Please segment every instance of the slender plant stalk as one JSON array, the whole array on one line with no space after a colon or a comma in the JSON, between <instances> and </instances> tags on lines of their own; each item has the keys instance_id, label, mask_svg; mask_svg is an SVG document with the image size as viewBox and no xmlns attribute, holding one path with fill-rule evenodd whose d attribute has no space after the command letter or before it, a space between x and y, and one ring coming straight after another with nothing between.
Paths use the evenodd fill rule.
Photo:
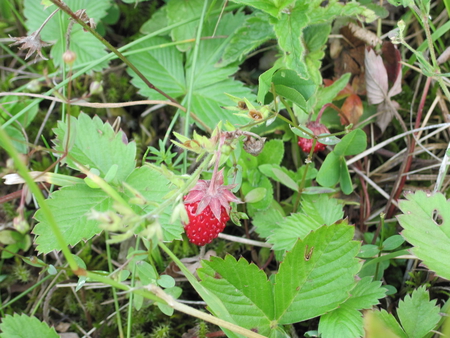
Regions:
<instances>
[{"instance_id":1,"label":"slender plant stalk","mask_svg":"<svg viewBox=\"0 0 450 338\"><path fill-rule=\"evenodd\" d=\"M193 59L191 67L191 73L187 95L186 116L184 123L184 134L185 136L189 135L189 112L191 111L192 99L192 95L194 87L195 79L195 73L197 65L198 53L200 44L203 25L204 20L208 2L209 1L205 0L203 6L198 27L197 28L197 33L193 51ZM187 161L186 150L184 150L185 155L183 159L183 171L186 172L187 170Z\"/></svg>"},{"instance_id":2,"label":"slender plant stalk","mask_svg":"<svg viewBox=\"0 0 450 338\"><path fill-rule=\"evenodd\" d=\"M132 319L133 307L134 295L132 292L129 297L128 311L127 320L127 328L126 337L129 338L131 337L131 332L133 317ZM136 264L134 264L132 269L130 286L133 288L135 287L136 268ZM136 251L139 247L140 241L140 237L137 237L136 242L135 249Z\"/></svg>"},{"instance_id":3,"label":"slender plant stalk","mask_svg":"<svg viewBox=\"0 0 450 338\"><path fill-rule=\"evenodd\" d=\"M116 311L116 318L119 332L119 336L120 338L124 338L124 335L122 326L122 322L120 312L120 307L118 301L117 293L115 288L112 288L115 309ZM106 249L108 260L108 268L110 273L114 272L113 271L111 253L110 246L108 243L108 231L105 231L105 237Z\"/></svg>"}]
</instances>

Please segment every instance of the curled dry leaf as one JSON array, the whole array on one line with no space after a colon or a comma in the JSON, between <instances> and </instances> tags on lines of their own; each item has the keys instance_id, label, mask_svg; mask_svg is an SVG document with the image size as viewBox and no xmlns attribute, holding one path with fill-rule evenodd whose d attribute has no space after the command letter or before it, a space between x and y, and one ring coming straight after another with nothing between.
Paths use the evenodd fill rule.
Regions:
<instances>
[{"instance_id":1,"label":"curled dry leaf","mask_svg":"<svg viewBox=\"0 0 450 338\"><path fill-rule=\"evenodd\" d=\"M373 46L381 45L382 43L381 39L374 33L370 31L365 28L361 27L354 23L350 22L348 25L348 27L355 37L363 41L367 44Z\"/></svg>"},{"instance_id":2,"label":"curled dry leaf","mask_svg":"<svg viewBox=\"0 0 450 338\"><path fill-rule=\"evenodd\" d=\"M385 60L371 49L365 51L366 86L368 100L370 104L378 104L377 111L380 113L377 118L377 124L383 133L397 111L396 104L391 101L391 97L395 96L401 92L401 73L400 54L396 48L392 49L390 46L382 49L386 51ZM389 80L392 79L393 84L389 90Z\"/></svg>"},{"instance_id":3,"label":"curled dry leaf","mask_svg":"<svg viewBox=\"0 0 450 338\"><path fill-rule=\"evenodd\" d=\"M25 57L26 61L33 53L37 53L35 60L36 60L38 55L45 60L49 60L43 56L41 50L44 47L52 45L41 40L40 34L36 31L29 35L24 37L17 37L19 38L9 36L17 42L15 42L9 46L19 45L22 44L22 46L18 49L23 50L29 49Z\"/></svg>"}]
</instances>

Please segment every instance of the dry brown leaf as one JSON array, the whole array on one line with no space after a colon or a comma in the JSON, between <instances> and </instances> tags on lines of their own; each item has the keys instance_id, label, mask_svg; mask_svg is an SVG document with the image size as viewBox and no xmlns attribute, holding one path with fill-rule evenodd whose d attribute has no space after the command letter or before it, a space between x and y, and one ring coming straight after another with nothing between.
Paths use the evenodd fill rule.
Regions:
<instances>
[{"instance_id":1,"label":"dry brown leaf","mask_svg":"<svg viewBox=\"0 0 450 338\"><path fill-rule=\"evenodd\" d=\"M396 105L391 101L391 97L401 93L401 65L399 62L400 55L396 49L393 56L387 52L386 53L388 57L384 60L381 56L376 54L372 49L366 50L365 55L366 81L366 88L368 100L370 104L378 104L377 110L379 114L376 122L382 133L383 133L393 118L397 111ZM389 76L395 81L389 90ZM391 69L390 73L394 75L388 76L387 68ZM393 49L386 48L387 51Z\"/></svg>"},{"instance_id":2,"label":"dry brown leaf","mask_svg":"<svg viewBox=\"0 0 450 338\"><path fill-rule=\"evenodd\" d=\"M362 102L359 96L355 94L350 94L344 102L343 106L341 108L342 112L346 117L341 116L341 124L343 125L354 124L358 123L359 120L363 113L363 107Z\"/></svg>"}]
</instances>

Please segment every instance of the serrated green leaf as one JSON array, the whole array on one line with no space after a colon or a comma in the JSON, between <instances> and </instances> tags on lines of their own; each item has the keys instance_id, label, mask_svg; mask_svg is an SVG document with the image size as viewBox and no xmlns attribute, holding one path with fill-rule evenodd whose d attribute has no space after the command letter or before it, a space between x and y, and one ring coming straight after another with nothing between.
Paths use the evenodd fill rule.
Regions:
<instances>
[{"instance_id":1,"label":"serrated green leaf","mask_svg":"<svg viewBox=\"0 0 450 338\"><path fill-rule=\"evenodd\" d=\"M90 168L98 169L104 178L113 165L118 166L115 182L116 184L124 180L133 170L135 166L136 145L134 141L126 144L122 140L123 134L122 130L116 134L112 127L109 123L103 123L97 115L92 120L88 115L81 113L78 118L71 117L71 129L70 136L72 145L69 149L69 155L62 161L75 170L79 170L77 163ZM67 123L59 121L57 128L54 131L57 137L54 141L56 151L64 152L66 144L67 128Z\"/></svg>"},{"instance_id":2,"label":"serrated green leaf","mask_svg":"<svg viewBox=\"0 0 450 338\"><path fill-rule=\"evenodd\" d=\"M274 139L265 142L263 150L257 157L258 165L269 164L275 164L280 165L282 160L284 156L284 142L279 139Z\"/></svg>"},{"instance_id":3,"label":"serrated green leaf","mask_svg":"<svg viewBox=\"0 0 450 338\"><path fill-rule=\"evenodd\" d=\"M230 254L223 259L216 257L211 257L211 261L202 260L202 268L197 271L201 280L201 284L222 300L236 323L246 328L252 329L256 329L259 334L264 335L268 335L270 331L271 321L274 317L274 307L271 283L268 281L264 271L259 269L255 264L249 264L244 258L237 261Z\"/></svg>"},{"instance_id":4,"label":"serrated green leaf","mask_svg":"<svg viewBox=\"0 0 450 338\"><path fill-rule=\"evenodd\" d=\"M13 316L9 315L4 316L0 325L0 330L2 331L1 338L27 338L31 337L50 338L59 338L59 336L56 332L54 328L50 328L46 323L41 321L35 317L30 317L24 314L20 315L15 313Z\"/></svg>"},{"instance_id":5,"label":"serrated green leaf","mask_svg":"<svg viewBox=\"0 0 450 338\"><path fill-rule=\"evenodd\" d=\"M279 210L275 207L271 207L265 210L259 211L254 215L252 222L255 227L256 225L256 231L261 237L265 238L273 234L278 227L278 223L283 221L283 217ZM274 200L272 204L276 203Z\"/></svg>"},{"instance_id":6,"label":"serrated green leaf","mask_svg":"<svg viewBox=\"0 0 450 338\"><path fill-rule=\"evenodd\" d=\"M260 12L256 12L246 17L244 23L236 32L227 46L221 58L216 65L220 67L226 66L235 61L240 61L250 52L254 50L268 40L276 38L275 36L272 25L270 25L267 14Z\"/></svg>"},{"instance_id":7,"label":"serrated green leaf","mask_svg":"<svg viewBox=\"0 0 450 338\"><path fill-rule=\"evenodd\" d=\"M277 17L280 12L294 2L296 0L233 0L233 2L245 5L254 7L263 11L275 17Z\"/></svg>"},{"instance_id":8,"label":"serrated green leaf","mask_svg":"<svg viewBox=\"0 0 450 338\"><path fill-rule=\"evenodd\" d=\"M278 38L278 43L283 53L283 58L281 60L286 67L291 69L298 73L300 77L308 80L309 76L308 70L304 61L305 48L302 39L302 30L308 25L309 21L307 14L308 4L301 4L297 3L296 7L288 13L283 13L278 21L274 24L274 29Z\"/></svg>"},{"instance_id":9,"label":"serrated green leaf","mask_svg":"<svg viewBox=\"0 0 450 338\"><path fill-rule=\"evenodd\" d=\"M319 171L316 178L317 182L322 186L329 187L333 186L339 182L340 176L340 169L341 171L340 162L340 157L333 151L328 154Z\"/></svg>"},{"instance_id":10,"label":"serrated green leaf","mask_svg":"<svg viewBox=\"0 0 450 338\"><path fill-rule=\"evenodd\" d=\"M361 312L349 306L344 303L334 310L320 317L319 327L318 330L321 338L341 338L360 337L364 335L363 320Z\"/></svg>"},{"instance_id":11,"label":"serrated green leaf","mask_svg":"<svg viewBox=\"0 0 450 338\"><path fill-rule=\"evenodd\" d=\"M291 250L299 238L304 239L311 231L316 230L323 225L313 218L303 214L296 213L286 217L283 221L278 223L278 227L270 237L268 238L268 242L273 244L273 250Z\"/></svg>"},{"instance_id":12,"label":"serrated green leaf","mask_svg":"<svg viewBox=\"0 0 450 338\"><path fill-rule=\"evenodd\" d=\"M151 17L148 21L147 21L141 26L140 31L142 34L147 35L159 30L163 27L167 27L168 25L167 11L167 7L168 6L164 5L158 9ZM162 34L167 35L167 32Z\"/></svg>"},{"instance_id":13,"label":"serrated green leaf","mask_svg":"<svg viewBox=\"0 0 450 338\"><path fill-rule=\"evenodd\" d=\"M211 73L210 74L212 82L216 78L217 82L212 85L194 91L192 99L192 110L204 123L212 129L215 128L220 121L228 121L234 125L244 125L250 121L249 119L235 115L231 112L224 109L221 107L231 105L232 101L225 95L225 93L241 97L246 97L253 101L253 96L248 88L243 86L242 82L230 79L223 80L217 79L215 74Z\"/></svg>"},{"instance_id":14,"label":"serrated green leaf","mask_svg":"<svg viewBox=\"0 0 450 338\"><path fill-rule=\"evenodd\" d=\"M450 204L441 193L432 194L428 194L422 191L417 191L416 193L406 195L407 200L400 201L399 206L404 215L396 216L404 229L401 234L407 241L413 245L412 251L427 267L446 279L450 279L450 247Z\"/></svg>"},{"instance_id":15,"label":"serrated green leaf","mask_svg":"<svg viewBox=\"0 0 450 338\"><path fill-rule=\"evenodd\" d=\"M326 195L316 195L303 196L302 194L302 199L301 203L302 207L302 212L315 219L318 223L323 224L330 225L344 217L343 204L336 199Z\"/></svg>"},{"instance_id":16,"label":"serrated green leaf","mask_svg":"<svg viewBox=\"0 0 450 338\"><path fill-rule=\"evenodd\" d=\"M221 121L227 120L234 125L243 125L248 123L249 119L237 116L221 107L234 105L233 101L225 95L225 93L238 97L245 97L253 102L254 97L250 90L241 83L230 78L238 69L236 64L220 68L215 66L230 39L207 39L200 42L197 64L194 74L194 84L191 109L202 122L212 129ZM174 47L166 47L131 55L130 59L154 85L170 95L177 98L184 97L187 92L187 85L190 81L192 61L192 52L187 53L186 70L183 66L183 55ZM239 13L235 15L231 13L223 16L215 34L222 36L231 36L244 18L244 13ZM147 87L133 72L128 71L133 78L132 83L139 88L141 94L152 99L162 99L161 95ZM166 38L157 37L142 43L134 48L150 47L169 42ZM206 21L202 31L204 36L211 36L214 32L216 21ZM195 2L191 6L196 7ZM186 103L186 97L182 103ZM179 3L175 1L169 3Z\"/></svg>"},{"instance_id":17,"label":"serrated green leaf","mask_svg":"<svg viewBox=\"0 0 450 338\"><path fill-rule=\"evenodd\" d=\"M169 25L175 24L190 19L198 18L197 20L172 29L171 36L173 41L183 41L189 39L195 39L199 23L199 14L201 13L204 4L204 0L191 0L187 1L169 1L167 4L167 16ZM176 47L182 52L189 50L193 46L193 42L188 44L181 44ZM209 10L220 9L220 3L216 3L214 8L209 7ZM208 19L217 23L217 17L215 16Z\"/></svg>"},{"instance_id":18,"label":"serrated green leaf","mask_svg":"<svg viewBox=\"0 0 450 338\"><path fill-rule=\"evenodd\" d=\"M136 168L127 179L126 183L136 190L148 201L153 203L142 206L133 205L133 210L139 214L142 215L149 213L155 208L154 203L163 203L165 196L170 192L170 182L166 177L156 170L147 166ZM167 207L162 214L156 215L163 229L164 241L171 241L175 239L181 239L181 235L184 231L183 227L179 219L173 222L170 221L172 213L172 207ZM134 197L130 191L126 191L125 193L128 198Z\"/></svg>"},{"instance_id":19,"label":"serrated green leaf","mask_svg":"<svg viewBox=\"0 0 450 338\"><path fill-rule=\"evenodd\" d=\"M112 207L112 200L102 189L92 189L85 185L78 185L63 187L57 191L53 192L50 198L45 201L52 212L55 220L67 244L73 246L82 240L88 240L102 231L98 226L98 221L89 218L88 216L92 209L100 212L108 210ZM38 244L37 249L40 253L47 253L53 250L62 250L57 242L44 213L39 208L34 217L39 222L35 227L33 232L37 235L35 242Z\"/></svg>"},{"instance_id":20,"label":"serrated green leaf","mask_svg":"<svg viewBox=\"0 0 450 338\"><path fill-rule=\"evenodd\" d=\"M355 129L341 139L341 142L336 145L334 149L335 154L341 156L346 156L355 155L360 153L366 149L367 145L367 137L365 133L360 129Z\"/></svg>"},{"instance_id":21,"label":"serrated green leaf","mask_svg":"<svg viewBox=\"0 0 450 338\"><path fill-rule=\"evenodd\" d=\"M358 282L354 289L351 292L351 296L344 304L357 310L369 309L373 306L378 304L380 299L385 297L386 289L381 286L381 281L372 281L372 277L365 277L358 281Z\"/></svg>"},{"instance_id":22,"label":"serrated green leaf","mask_svg":"<svg viewBox=\"0 0 450 338\"><path fill-rule=\"evenodd\" d=\"M84 31L80 25L76 24L72 28L70 40L70 48L77 56L73 66L98 60L106 55L105 47L102 43L89 33ZM51 48L51 54L53 61L56 66L61 66L63 62L62 55L65 51L66 40L61 38L66 34L69 23L69 17L61 11L52 17L42 30L41 35L42 40L55 43ZM102 1L80 0L68 0L64 2L75 12L80 9L85 9L88 16L98 22L107 15L107 11L112 3L108 0ZM34 0L24 0L24 13L29 33L36 31L54 9L53 7L43 10L39 2ZM108 66L106 61L90 69L99 71Z\"/></svg>"},{"instance_id":23,"label":"serrated green leaf","mask_svg":"<svg viewBox=\"0 0 450 338\"><path fill-rule=\"evenodd\" d=\"M274 280L274 296L277 301L275 305L275 316L279 324L289 324L309 319L318 316L335 309L349 297L350 291L355 285L354 277L360 268L360 264L355 257L359 250L360 243L352 240L354 233L354 227L342 223L329 226L324 226L312 232L303 240L299 240L293 249L286 254L285 260L281 263L279 271Z\"/></svg>"},{"instance_id":24,"label":"serrated green leaf","mask_svg":"<svg viewBox=\"0 0 450 338\"><path fill-rule=\"evenodd\" d=\"M347 195L351 194L353 191L353 187L349 171L346 163L345 158L341 157L340 160L340 186L343 193Z\"/></svg>"},{"instance_id":25,"label":"serrated green leaf","mask_svg":"<svg viewBox=\"0 0 450 338\"><path fill-rule=\"evenodd\" d=\"M398 316L404 330L409 338L421 338L434 329L440 318L439 311L440 313L440 308L436 306L436 300L430 301L428 292L425 286L422 286L415 290L414 290L411 296L406 295L403 301L400 301L397 311Z\"/></svg>"},{"instance_id":26,"label":"serrated green leaf","mask_svg":"<svg viewBox=\"0 0 450 338\"><path fill-rule=\"evenodd\" d=\"M146 40L134 46L130 51L142 50L142 52L130 55L128 58L155 86L169 95L175 98L185 95L186 91L185 75L183 67L183 55L179 52L175 46L167 46L163 48L157 48L172 41L162 37L155 37ZM166 99L166 98L147 86L140 77L137 76L130 68L126 69L132 78L131 83L138 88L140 94L154 100Z\"/></svg>"}]
</instances>

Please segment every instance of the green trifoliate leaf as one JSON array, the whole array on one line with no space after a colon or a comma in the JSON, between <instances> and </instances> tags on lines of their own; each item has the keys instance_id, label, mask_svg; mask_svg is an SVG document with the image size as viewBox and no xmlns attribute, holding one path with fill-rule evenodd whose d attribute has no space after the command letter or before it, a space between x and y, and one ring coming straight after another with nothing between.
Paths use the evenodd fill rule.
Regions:
<instances>
[{"instance_id":1,"label":"green trifoliate leaf","mask_svg":"<svg viewBox=\"0 0 450 338\"><path fill-rule=\"evenodd\" d=\"M285 260L281 263L279 271L274 280L274 296L277 301L275 305L275 314L278 324L289 324L309 319L318 316L335 309L350 296L350 292L355 286L355 276L361 265L355 257L359 250L360 243L352 240L355 228L343 223L329 226L324 226L312 232L302 240L298 241L294 248L286 254Z\"/></svg>"},{"instance_id":2,"label":"green trifoliate leaf","mask_svg":"<svg viewBox=\"0 0 450 338\"><path fill-rule=\"evenodd\" d=\"M213 256L210 261L202 261L203 268L197 271L202 281L201 284L220 298L237 324L250 329L256 329L259 334L266 336L270 333L271 320L274 318L274 302L272 292L272 285L268 280L263 270L260 270L255 264L249 264L244 258L237 261L232 256L227 255L224 260Z\"/></svg>"}]
</instances>

